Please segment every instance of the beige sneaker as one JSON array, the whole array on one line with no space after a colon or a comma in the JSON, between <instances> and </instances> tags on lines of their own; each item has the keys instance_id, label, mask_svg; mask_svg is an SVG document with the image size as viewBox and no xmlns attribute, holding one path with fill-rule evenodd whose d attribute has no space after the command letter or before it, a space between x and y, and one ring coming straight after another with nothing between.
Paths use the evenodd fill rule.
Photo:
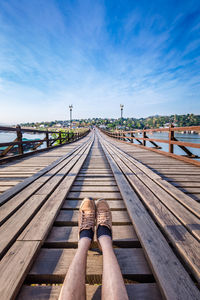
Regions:
<instances>
[{"instance_id":1,"label":"beige sneaker","mask_svg":"<svg viewBox=\"0 0 200 300\"><path fill-rule=\"evenodd\" d=\"M97 230L99 225L105 226L109 228L111 231L112 234L112 216L110 208L107 202L103 199L98 199L96 203L96 233L97 235ZM99 242L97 236L97 240L98 244L100 250L102 250Z\"/></svg>"},{"instance_id":2,"label":"beige sneaker","mask_svg":"<svg viewBox=\"0 0 200 300\"><path fill-rule=\"evenodd\" d=\"M82 202L79 209L79 218L78 223L79 229L78 234L78 238L80 238L80 232L84 229L88 229L92 228L93 232L94 231L95 223L96 212L95 203L93 199L91 198L85 198Z\"/></svg>"}]
</instances>

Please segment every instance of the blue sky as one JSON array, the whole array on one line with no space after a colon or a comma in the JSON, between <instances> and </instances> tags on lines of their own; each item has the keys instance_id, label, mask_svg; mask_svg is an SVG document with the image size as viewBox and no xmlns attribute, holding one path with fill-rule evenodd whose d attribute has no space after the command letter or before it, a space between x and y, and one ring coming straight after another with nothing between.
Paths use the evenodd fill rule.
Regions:
<instances>
[{"instance_id":1,"label":"blue sky","mask_svg":"<svg viewBox=\"0 0 200 300\"><path fill-rule=\"evenodd\" d=\"M131 0L25 0L0 0L0 122L9 124L29 121L56 120L69 119L69 104L73 104L74 108L73 113L73 118L104 117L118 118L120 114L120 103L124 104L124 117L145 117L151 115L185 114L190 113L200 114L200 2L189 0L175 1L167 0L141 1Z\"/></svg>"}]
</instances>

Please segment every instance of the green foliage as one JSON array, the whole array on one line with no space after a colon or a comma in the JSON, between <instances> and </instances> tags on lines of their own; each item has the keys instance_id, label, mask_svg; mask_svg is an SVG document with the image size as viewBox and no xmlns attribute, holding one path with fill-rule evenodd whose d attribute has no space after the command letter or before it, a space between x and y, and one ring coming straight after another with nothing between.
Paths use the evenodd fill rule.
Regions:
<instances>
[{"instance_id":1,"label":"green foliage","mask_svg":"<svg viewBox=\"0 0 200 300\"><path fill-rule=\"evenodd\" d=\"M86 127L95 125L99 126L102 125L106 126L109 130L119 129L128 130L148 128L153 128L168 127L170 123L174 123L175 126L200 126L200 115L189 114L185 115L180 115L174 114L176 115L165 116L161 116L157 115L153 116L150 116L146 118L125 118L121 119L121 118L117 119L105 118L93 118L77 120L73 120L73 122L76 122L78 127ZM58 124L63 128L69 125L67 121L56 120L51 122L45 122L27 123L21 124L21 126L32 127L36 127L42 130L56 126ZM61 129L62 133L69 129L65 129Z\"/></svg>"},{"instance_id":2,"label":"green foliage","mask_svg":"<svg viewBox=\"0 0 200 300\"><path fill-rule=\"evenodd\" d=\"M61 132L62 143L64 143L71 139L74 135L74 131L72 130L66 130L62 129L57 133L50 134L52 135L50 136L54 139L58 139L59 140L55 141L54 145L59 145L60 143L59 136L59 132Z\"/></svg>"}]
</instances>

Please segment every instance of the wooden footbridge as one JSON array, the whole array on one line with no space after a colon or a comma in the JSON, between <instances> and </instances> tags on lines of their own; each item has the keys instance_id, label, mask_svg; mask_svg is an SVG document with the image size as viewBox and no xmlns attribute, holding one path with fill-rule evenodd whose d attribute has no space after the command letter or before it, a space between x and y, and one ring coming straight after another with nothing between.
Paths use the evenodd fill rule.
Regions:
<instances>
[{"instance_id":1,"label":"wooden footbridge","mask_svg":"<svg viewBox=\"0 0 200 300\"><path fill-rule=\"evenodd\" d=\"M0 257L0 300L16 299L20 300L35 299L57 299L65 276L71 261L76 251L78 231L78 209L82 199L89 196L95 199L102 198L107 200L112 210L113 222L113 245L124 279L130 299L148 300L169 299L193 300L200 299L199 285L200 281L200 207L198 202L200 198L200 170L199 166L154 152L114 139L95 129L86 136L72 143L16 161L0 165L0 185L2 194L0 196ZM87 299L100 299L102 266L102 255L98 250L96 240L93 247L89 252L87 263Z\"/></svg>"}]
</instances>

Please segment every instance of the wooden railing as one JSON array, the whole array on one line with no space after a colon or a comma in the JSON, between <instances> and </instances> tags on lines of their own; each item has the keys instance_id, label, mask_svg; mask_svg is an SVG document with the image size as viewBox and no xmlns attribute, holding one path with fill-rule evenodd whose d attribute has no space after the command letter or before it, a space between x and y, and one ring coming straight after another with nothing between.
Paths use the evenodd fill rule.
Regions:
<instances>
[{"instance_id":1,"label":"wooden railing","mask_svg":"<svg viewBox=\"0 0 200 300\"><path fill-rule=\"evenodd\" d=\"M187 147L192 148L200 148L200 143L194 143L179 141L175 136L175 132L181 132L190 131L188 132L194 131L198 133L200 132L200 126L178 127L174 127L172 124L170 127L166 128L148 129L129 131L124 131L120 130L112 131L103 130L101 129L104 133L111 137L116 138L116 139L132 143L134 143L134 141L137 141L141 147L142 146L147 147L147 141L151 143L154 146L153 151L161 152L165 152L164 151L160 151L161 147L156 143L164 143L169 145L168 152L168 154L173 154L169 156L173 156L174 152L174 145L175 145L182 149L186 154L185 156L189 158L200 158L199 156L192 153ZM167 132L168 134L168 138L166 139L149 138L147 133L152 133L154 132ZM142 137L136 135L141 134L142 134ZM148 147L148 148L152 150L152 148Z\"/></svg>"},{"instance_id":2,"label":"wooden railing","mask_svg":"<svg viewBox=\"0 0 200 300\"><path fill-rule=\"evenodd\" d=\"M15 127L10 127L0 126L0 132L16 132L16 138L12 142L8 142L0 143L0 161L4 159L7 156L12 157L16 157L23 156L28 153L33 152L40 151L65 144L77 140L82 137L88 134L89 129L80 129L65 131L55 131L31 129L23 128L18 125ZM45 135L45 139L35 139L23 140L23 133L36 133ZM41 145L45 145L44 149L37 150Z\"/></svg>"}]
</instances>

